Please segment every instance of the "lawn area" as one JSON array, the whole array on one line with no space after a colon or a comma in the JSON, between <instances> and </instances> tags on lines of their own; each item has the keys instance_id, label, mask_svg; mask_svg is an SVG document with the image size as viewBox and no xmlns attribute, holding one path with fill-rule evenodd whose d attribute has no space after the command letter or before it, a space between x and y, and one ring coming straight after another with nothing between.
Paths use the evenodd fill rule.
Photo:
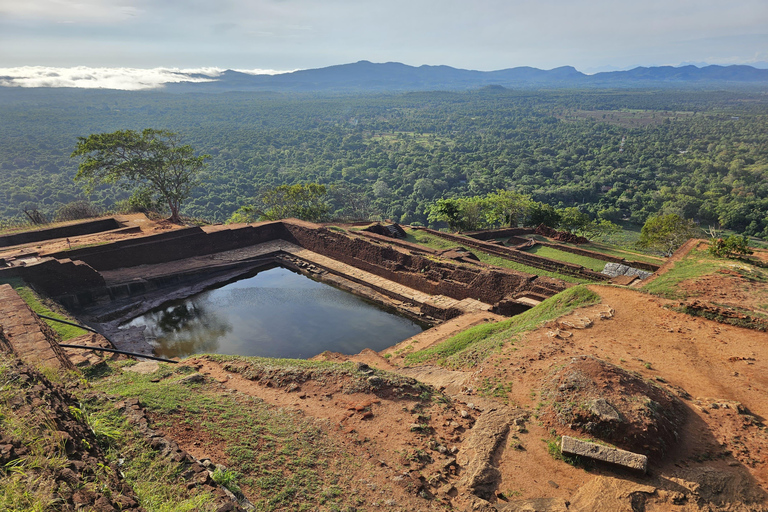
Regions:
<instances>
[{"instance_id":1,"label":"lawn area","mask_svg":"<svg viewBox=\"0 0 768 512\"><path fill-rule=\"evenodd\" d=\"M624 249L598 242L590 242L590 243L577 246L579 247L588 250L616 257L623 258L630 261L638 261L657 265L661 265L665 262L665 258L658 257Z\"/></svg>"},{"instance_id":2,"label":"lawn area","mask_svg":"<svg viewBox=\"0 0 768 512\"><path fill-rule=\"evenodd\" d=\"M606 262L601 260L585 256L575 254L544 246L537 245L525 251L526 252L558 261L579 265L597 272L600 272L604 269Z\"/></svg>"},{"instance_id":3,"label":"lawn area","mask_svg":"<svg viewBox=\"0 0 768 512\"><path fill-rule=\"evenodd\" d=\"M406 230L407 235L405 240L409 242L422 245L440 250L457 247L463 247L476 255L481 262L492 265L504 268L508 268L519 272L558 279L568 282L581 284L591 282L587 280L543 270L518 263L502 257L483 252L473 247L460 245L454 242L434 236L418 230Z\"/></svg>"}]
</instances>

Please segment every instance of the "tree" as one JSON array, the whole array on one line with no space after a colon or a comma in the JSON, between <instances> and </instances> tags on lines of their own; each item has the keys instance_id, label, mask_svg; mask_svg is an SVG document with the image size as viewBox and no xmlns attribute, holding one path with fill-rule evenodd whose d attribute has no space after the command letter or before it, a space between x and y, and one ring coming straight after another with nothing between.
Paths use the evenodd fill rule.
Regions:
<instances>
[{"instance_id":1,"label":"tree","mask_svg":"<svg viewBox=\"0 0 768 512\"><path fill-rule=\"evenodd\" d=\"M182 202L188 198L192 190L197 184L197 177L204 168L209 155L195 156L192 146L181 144L180 136L176 133L165 130L146 129L141 132L130 130L123 130L110 133L92 134L87 137L78 137L78 143L71 156L81 158L75 181L85 180L89 192L101 183L114 183L139 193L150 191L169 208L171 214L169 220L174 223L182 223L179 214Z\"/></svg>"},{"instance_id":2,"label":"tree","mask_svg":"<svg viewBox=\"0 0 768 512\"><path fill-rule=\"evenodd\" d=\"M684 219L676 214L669 214L667 215L661 215L649 218L642 227L641 234L638 244L641 247L653 249L657 250L667 256L671 256L671 254L688 240L697 236L697 228L693 221Z\"/></svg>"},{"instance_id":3,"label":"tree","mask_svg":"<svg viewBox=\"0 0 768 512\"><path fill-rule=\"evenodd\" d=\"M444 222L448 223L449 227L452 231L458 231L462 223L462 214L460 204L460 199L456 198L450 198L446 199L440 199L427 207L426 211L429 223L438 222Z\"/></svg>"},{"instance_id":4,"label":"tree","mask_svg":"<svg viewBox=\"0 0 768 512\"><path fill-rule=\"evenodd\" d=\"M525 217L533 205L533 201L529 196L508 190L498 190L494 193L488 194L487 199L490 204L490 210L488 214L488 222L492 225L498 224L505 225L509 227L516 227L521 219Z\"/></svg>"},{"instance_id":5,"label":"tree","mask_svg":"<svg viewBox=\"0 0 768 512\"><path fill-rule=\"evenodd\" d=\"M557 211L559 212L560 218L559 228L572 233L583 230L591 221L589 215L581 211L576 207L568 207Z\"/></svg>"},{"instance_id":6,"label":"tree","mask_svg":"<svg viewBox=\"0 0 768 512\"><path fill-rule=\"evenodd\" d=\"M524 225L531 226L537 226L543 224L552 228L556 228L560 222L560 216L556 209L549 204L533 201L528 211L527 219L524 220Z\"/></svg>"},{"instance_id":7,"label":"tree","mask_svg":"<svg viewBox=\"0 0 768 512\"><path fill-rule=\"evenodd\" d=\"M720 258L736 258L754 253L749 247L749 241L746 236L732 235L725 238L719 237L710 239L708 251L713 255Z\"/></svg>"},{"instance_id":8,"label":"tree","mask_svg":"<svg viewBox=\"0 0 768 512\"><path fill-rule=\"evenodd\" d=\"M262 192L257 199L255 205L242 207L233 214L227 223L250 222L257 220L277 220L292 217L313 222L318 222L326 219L330 211L330 206L326 201L327 190L325 186L317 183L309 183L305 184L283 185L268 189Z\"/></svg>"},{"instance_id":9,"label":"tree","mask_svg":"<svg viewBox=\"0 0 768 512\"><path fill-rule=\"evenodd\" d=\"M591 240L595 238L615 234L622 230L621 226L617 225L610 221L604 219L602 220L593 220L581 228L579 230L579 234Z\"/></svg>"},{"instance_id":10,"label":"tree","mask_svg":"<svg viewBox=\"0 0 768 512\"><path fill-rule=\"evenodd\" d=\"M451 230L458 231L471 231L488 227L487 222L487 218L490 208L490 204L487 198L482 196L473 196L471 197L440 199L428 206L426 210L429 222L447 222Z\"/></svg>"}]
</instances>

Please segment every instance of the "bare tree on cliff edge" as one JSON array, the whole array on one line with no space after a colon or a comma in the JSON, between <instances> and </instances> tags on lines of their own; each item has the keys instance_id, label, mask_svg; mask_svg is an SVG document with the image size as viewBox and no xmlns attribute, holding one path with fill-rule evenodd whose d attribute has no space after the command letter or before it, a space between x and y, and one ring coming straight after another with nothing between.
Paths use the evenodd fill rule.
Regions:
<instances>
[{"instance_id":1,"label":"bare tree on cliff edge","mask_svg":"<svg viewBox=\"0 0 768 512\"><path fill-rule=\"evenodd\" d=\"M122 130L111 133L92 134L87 137L79 137L77 145L71 156L81 158L75 181L86 180L85 188L89 192L102 183L112 183L134 190L134 196L148 196L157 197L159 203L167 205L171 213L169 221L177 224L181 223L179 212L182 202L188 198L192 190L198 183L197 177L205 167L209 155L195 156L192 146L181 144L181 138L177 133L165 130L146 129L141 132L130 130Z\"/></svg>"}]
</instances>

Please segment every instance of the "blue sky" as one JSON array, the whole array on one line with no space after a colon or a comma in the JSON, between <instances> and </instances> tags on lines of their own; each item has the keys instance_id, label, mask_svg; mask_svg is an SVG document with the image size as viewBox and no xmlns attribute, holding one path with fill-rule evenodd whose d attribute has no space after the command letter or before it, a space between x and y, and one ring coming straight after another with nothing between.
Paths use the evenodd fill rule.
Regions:
<instances>
[{"instance_id":1,"label":"blue sky","mask_svg":"<svg viewBox=\"0 0 768 512\"><path fill-rule=\"evenodd\" d=\"M640 65L678 65L682 63L768 63L768 0L537 0L376 0L0 0L0 68L31 66L58 67L196 68L293 70L366 60L376 62L397 61L412 65L441 64L470 69L491 70L526 65L546 69L569 64L585 72L614 68L625 69Z\"/></svg>"}]
</instances>

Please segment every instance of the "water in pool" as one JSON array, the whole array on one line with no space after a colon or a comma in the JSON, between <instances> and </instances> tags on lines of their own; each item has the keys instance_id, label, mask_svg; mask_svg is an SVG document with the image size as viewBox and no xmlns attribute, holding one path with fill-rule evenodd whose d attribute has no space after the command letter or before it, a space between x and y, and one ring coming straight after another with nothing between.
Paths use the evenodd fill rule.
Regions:
<instances>
[{"instance_id":1,"label":"water in pool","mask_svg":"<svg viewBox=\"0 0 768 512\"><path fill-rule=\"evenodd\" d=\"M308 358L327 350L353 355L366 348L378 351L419 333L428 327L387 311L356 296L281 267L276 267L180 301L172 302L133 320L123 326L146 326L145 335L156 344L155 354L166 357L183 357L198 353L212 353L285 358Z\"/></svg>"}]
</instances>

